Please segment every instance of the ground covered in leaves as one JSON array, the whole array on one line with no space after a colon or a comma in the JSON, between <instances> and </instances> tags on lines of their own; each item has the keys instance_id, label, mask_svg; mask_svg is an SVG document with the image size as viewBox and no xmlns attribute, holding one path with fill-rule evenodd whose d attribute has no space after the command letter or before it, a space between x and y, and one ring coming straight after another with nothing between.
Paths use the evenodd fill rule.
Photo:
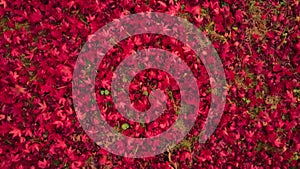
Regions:
<instances>
[{"instance_id":1,"label":"ground covered in leaves","mask_svg":"<svg viewBox=\"0 0 300 169\"><path fill-rule=\"evenodd\" d=\"M20 0L0 0L0 154L1 168L146 168L299 168L300 144L300 128L299 124L300 100L300 45L299 14L300 8L298 0L271 1L235 0L211 1L157 0L119 0L90 1L80 0L67 1L41 0L24 1ZM197 122L185 139L177 146L162 154L151 158L134 159L117 156L100 148L85 134L78 121L72 104L71 87L72 74L77 57L83 45L92 33L111 21L128 14L151 11L162 12L185 18L198 27L210 38L222 61L226 75L228 93L224 113L217 129L205 144L197 142L203 119L202 115L209 110L210 94L209 79L202 64L192 59L193 53L181 43L169 37L147 34L132 37L121 42L107 54L104 64L113 70L120 61L112 58L124 57L133 51L151 47L164 49L175 53L187 60L191 69L197 65L201 71L195 72L201 96L199 115ZM106 110L104 114L109 124L125 135L133 137L151 137L169 128L176 118L176 109L170 111L152 123L132 123L123 117L111 112L113 108L110 96L110 82L98 80L96 84L98 105ZM159 80L166 79L168 75L150 70L139 74L134 80L130 89L139 91L131 95L135 107L139 109L147 109L150 105L138 98L145 99L152 88L162 88L174 103L178 94L171 79L168 87ZM103 69L100 64L98 77L109 75L110 71ZM138 81L148 85L142 86ZM149 80L148 76L154 76Z\"/></svg>"}]
</instances>

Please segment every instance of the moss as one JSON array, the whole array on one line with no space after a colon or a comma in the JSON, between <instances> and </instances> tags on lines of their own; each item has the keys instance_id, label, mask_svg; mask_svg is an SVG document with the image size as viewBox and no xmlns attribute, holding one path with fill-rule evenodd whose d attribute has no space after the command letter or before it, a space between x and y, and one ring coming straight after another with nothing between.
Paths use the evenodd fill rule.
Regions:
<instances>
[{"instance_id":1,"label":"moss","mask_svg":"<svg viewBox=\"0 0 300 169\"><path fill-rule=\"evenodd\" d=\"M10 20L8 18L4 16L4 18L3 16L0 20L0 26L1 30L0 31L0 35L7 30L8 30L12 29L8 27L7 24L7 22Z\"/></svg>"},{"instance_id":2,"label":"moss","mask_svg":"<svg viewBox=\"0 0 300 169\"><path fill-rule=\"evenodd\" d=\"M52 161L52 166L57 167L61 164L61 161L59 159L55 159L53 160Z\"/></svg>"},{"instance_id":3,"label":"moss","mask_svg":"<svg viewBox=\"0 0 300 169\"><path fill-rule=\"evenodd\" d=\"M28 31L30 30L30 26L28 22L23 22L25 23L15 23L15 27L17 30L21 30L23 28Z\"/></svg>"},{"instance_id":4,"label":"moss","mask_svg":"<svg viewBox=\"0 0 300 169\"><path fill-rule=\"evenodd\" d=\"M248 112L248 113L251 117L252 119L256 119L256 118L258 115L260 111L265 110L265 107L262 106L258 107L254 106L256 107L251 108Z\"/></svg>"}]
</instances>

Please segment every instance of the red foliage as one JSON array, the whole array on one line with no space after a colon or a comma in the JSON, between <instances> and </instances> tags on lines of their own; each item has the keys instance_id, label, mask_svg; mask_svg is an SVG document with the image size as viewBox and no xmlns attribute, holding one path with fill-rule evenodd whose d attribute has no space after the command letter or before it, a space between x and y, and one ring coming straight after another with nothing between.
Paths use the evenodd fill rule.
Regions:
<instances>
[{"instance_id":1,"label":"red foliage","mask_svg":"<svg viewBox=\"0 0 300 169\"><path fill-rule=\"evenodd\" d=\"M300 53L299 0L280 1L246 1L226 0L220 1L152 0L91 1L80 0L70 1L36 0L30 1L14 0L0 0L0 115L0 168L112 168L298 168L300 153L300 128L299 124L300 100ZM79 123L72 105L71 84L73 67L82 46L96 30L113 20L129 14L149 11L164 12L185 18L200 28L212 41L222 60L227 78L228 87L227 103L222 119L216 131L204 145L197 142L205 113L207 113L210 100L209 80L202 64L197 65L201 71L196 73L202 98L197 122L184 141L168 152L151 158L139 159L131 159L114 155L98 147L85 133ZM133 51L148 47L161 48L176 53L188 61L190 67L194 66L194 53L182 44L171 38L158 35L150 35L146 34L132 37L121 42L107 54L105 61L101 66L115 66L127 55ZM148 124L131 123L117 113L107 110L104 114L111 125L119 128L124 135L135 137L150 137L166 130L177 119L172 113L167 113L158 120ZM151 76L158 86L164 88L163 75L158 72ZM110 101L109 96L97 95L99 107ZM142 95L144 91L150 92L149 86L137 86L133 83L132 88L144 90L136 95ZM134 103L136 107L147 108L148 104L145 96L143 101ZM110 87L108 80L97 84L97 89ZM120 56L118 61L108 59L113 55ZM119 126L129 123L129 127L123 130ZM99 78L109 72L99 71ZM139 80L146 81L142 74Z\"/></svg>"}]
</instances>

